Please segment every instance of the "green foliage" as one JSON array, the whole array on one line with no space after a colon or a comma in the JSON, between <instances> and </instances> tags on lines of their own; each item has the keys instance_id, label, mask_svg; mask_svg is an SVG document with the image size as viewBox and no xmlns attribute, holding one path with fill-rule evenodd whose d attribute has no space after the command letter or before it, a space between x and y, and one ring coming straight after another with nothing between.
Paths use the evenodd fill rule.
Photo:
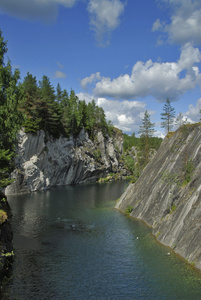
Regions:
<instances>
[{"instance_id":1,"label":"green foliage","mask_svg":"<svg viewBox=\"0 0 201 300\"><path fill-rule=\"evenodd\" d=\"M185 185L191 181L191 176L195 168L194 164L192 160L189 160L187 163L186 167L185 165L185 172L184 179L185 177L183 184L184 185Z\"/></svg>"},{"instance_id":2,"label":"green foliage","mask_svg":"<svg viewBox=\"0 0 201 300\"><path fill-rule=\"evenodd\" d=\"M94 99L87 106L85 100L80 100L72 89L69 96L66 90L62 90L60 85L58 84L56 89L56 93L48 77L44 75L38 85L36 78L31 75L29 72L20 86L23 96L17 109L23 113L23 125L25 129L25 132L34 133L41 129L56 138L57 138L61 135L68 136L73 135L75 138L84 127L88 132L92 140L94 137L94 132L95 128L99 128L104 134L107 133L111 134L113 126L110 122L107 124L103 109L97 106Z\"/></svg>"},{"instance_id":3,"label":"green foliage","mask_svg":"<svg viewBox=\"0 0 201 300\"><path fill-rule=\"evenodd\" d=\"M133 174L135 169L135 165L133 157L132 157L129 155L124 155L122 156L124 163L125 167Z\"/></svg>"},{"instance_id":4,"label":"green foliage","mask_svg":"<svg viewBox=\"0 0 201 300\"><path fill-rule=\"evenodd\" d=\"M139 138L135 137L135 133L134 133L130 136L126 134L122 135L124 136L123 148L124 152L131 149L134 145L135 147L139 146L140 140Z\"/></svg>"},{"instance_id":5,"label":"green foliage","mask_svg":"<svg viewBox=\"0 0 201 300\"><path fill-rule=\"evenodd\" d=\"M131 214L132 210L133 212L133 206L128 206L125 211L125 214L129 214L127 215Z\"/></svg>"},{"instance_id":6,"label":"green foliage","mask_svg":"<svg viewBox=\"0 0 201 300\"><path fill-rule=\"evenodd\" d=\"M14 252L12 250L11 252L1 253L1 256L10 257L14 256Z\"/></svg>"},{"instance_id":7,"label":"green foliage","mask_svg":"<svg viewBox=\"0 0 201 300\"><path fill-rule=\"evenodd\" d=\"M94 139L94 132L95 128L99 128L104 133L112 133L113 126L111 122L106 122L104 110L97 106L94 99L87 106L85 100L80 100L72 89L69 96L67 91L64 88L63 92L59 83L56 89L56 93L48 77L44 75L38 85L36 78L28 73L20 87L23 96L19 104L18 109L23 115L23 125L25 129L25 132L34 133L41 129L56 138L60 136L61 134L67 136L73 135L75 138L83 128L88 131L91 138Z\"/></svg>"},{"instance_id":8,"label":"green foliage","mask_svg":"<svg viewBox=\"0 0 201 300\"><path fill-rule=\"evenodd\" d=\"M168 134L170 130L174 123L175 114L175 110L171 105L171 101L168 99L167 99L163 107L163 113L161 113L161 118L163 121L161 123L161 127L166 129Z\"/></svg>"},{"instance_id":9,"label":"green foliage","mask_svg":"<svg viewBox=\"0 0 201 300\"><path fill-rule=\"evenodd\" d=\"M21 125L21 119L22 121L21 113L17 109L18 103L21 96L21 91L18 85L18 81L20 77L19 70L12 71L11 64L9 60L6 65L4 62L4 57L7 51L7 46L2 35L2 33L0 30L0 187L6 187L10 182L9 175L13 169L14 164L13 164L15 152L16 135Z\"/></svg>"},{"instance_id":10,"label":"green foliage","mask_svg":"<svg viewBox=\"0 0 201 300\"><path fill-rule=\"evenodd\" d=\"M174 204L172 204L170 212L170 215L172 213L176 210L177 206Z\"/></svg>"},{"instance_id":11,"label":"green foliage","mask_svg":"<svg viewBox=\"0 0 201 300\"><path fill-rule=\"evenodd\" d=\"M126 168L130 171L132 175L129 178L132 183L136 182L140 175L140 174L147 163L146 146L145 148L146 143L146 139L143 135L139 138L136 137L134 132L131 136L124 134L124 138L123 149L124 153L122 156L123 161ZM162 138L154 137L150 136L148 139L149 147L149 153L153 150L157 150L159 148L162 141ZM137 156L134 161L133 155L134 157L135 153L134 152L132 156L132 147L135 147L137 151Z\"/></svg>"},{"instance_id":12,"label":"green foliage","mask_svg":"<svg viewBox=\"0 0 201 300\"><path fill-rule=\"evenodd\" d=\"M144 116L142 120L142 124L139 128L139 133L147 138L148 138L152 137L155 130L154 129L155 124L153 123L151 123L150 119L150 115L147 110L146 110L144 114Z\"/></svg>"},{"instance_id":13,"label":"green foliage","mask_svg":"<svg viewBox=\"0 0 201 300\"><path fill-rule=\"evenodd\" d=\"M1 209L0 212L0 224L3 224L8 218L7 213L5 211Z\"/></svg>"},{"instance_id":14,"label":"green foliage","mask_svg":"<svg viewBox=\"0 0 201 300\"><path fill-rule=\"evenodd\" d=\"M130 136L126 134L123 134L124 138L123 147L124 152L131 150L131 149L133 146L140 150L143 148L142 138L139 138L135 136L135 133L134 133ZM154 137L153 136L149 138L149 143L150 149L153 149L158 150L158 149L160 146L163 139L162 138Z\"/></svg>"},{"instance_id":15,"label":"green foliage","mask_svg":"<svg viewBox=\"0 0 201 300\"><path fill-rule=\"evenodd\" d=\"M100 149L96 149L94 152L94 156L96 161L99 162L101 159L101 153Z\"/></svg>"}]
</instances>

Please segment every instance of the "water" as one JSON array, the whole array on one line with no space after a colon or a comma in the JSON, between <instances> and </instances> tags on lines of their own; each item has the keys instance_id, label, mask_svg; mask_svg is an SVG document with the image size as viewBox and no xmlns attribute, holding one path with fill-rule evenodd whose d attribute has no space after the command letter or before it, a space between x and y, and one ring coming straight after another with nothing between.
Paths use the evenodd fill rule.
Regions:
<instances>
[{"instance_id":1,"label":"water","mask_svg":"<svg viewBox=\"0 0 201 300\"><path fill-rule=\"evenodd\" d=\"M7 299L15 300L48 299L60 300L71 299L158 299L201 299L201 273L189 265L182 259L178 257L168 248L159 244L152 235L150 229L142 222L125 215L114 209L115 202L124 191L126 183L122 181L104 184L95 184L54 188L50 190L37 192L28 195L12 196L8 199L13 211L14 244L16 257L13 269L13 275L6 289ZM168 251L172 255L167 255Z\"/></svg>"}]
</instances>

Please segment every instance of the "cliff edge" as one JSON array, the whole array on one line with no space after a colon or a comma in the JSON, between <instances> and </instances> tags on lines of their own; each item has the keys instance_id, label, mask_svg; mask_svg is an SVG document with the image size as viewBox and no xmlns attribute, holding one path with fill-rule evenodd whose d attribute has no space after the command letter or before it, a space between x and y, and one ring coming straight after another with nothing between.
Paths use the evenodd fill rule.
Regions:
<instances>
[{"instance_id":1,"label":"cliff edge","mask_svg":"<svg viewBox=\"0 0 201 300\"><path fill-rule=\"evenodd\" d=\"M131 216L144 220L149 225L153 228L153 233L160 242L174 249L174 251L183 257L192 264L201 270L201 173L201 123L196 124L181 126L176 132L169 133L162 143L156 155L151 162L147 165L142 174L136 183L130 184L118 202L116 208L124 212L129 208Z\"/></svg>"},{"instance_id":2,"label":"cliff edge","mask_svg":"<svg viewBox=\"0 0 201 300\"><path fill-rule=\"evenodd\" d=\"M97 181L101 177L105 177L110 173L117 173L121 168L121 164L120 159L123 148L123 134L116 128L111 136L105 135L100 131L95 132L95 136L93 142L89 137L87 132L83 129L75 139L72 135L70 138L61 137L56 139L50 136L46 136L43 130L38 131L35 135L25 133L23 129L18 133L18 145L16 151L15 169L11 176L12 179L15 179L11 185L7 187L5 191L6 195L21 193L26 193L38 190L43 190L52 186L65 185L93 182Z\"/></svg>"}]
</instances>

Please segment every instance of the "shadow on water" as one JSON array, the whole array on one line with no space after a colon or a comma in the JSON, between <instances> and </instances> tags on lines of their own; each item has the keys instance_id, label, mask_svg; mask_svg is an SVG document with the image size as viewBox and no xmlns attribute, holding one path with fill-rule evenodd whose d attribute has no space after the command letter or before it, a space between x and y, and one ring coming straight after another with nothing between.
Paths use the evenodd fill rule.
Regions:
<instances>
[{"instance_id":1,"label":"shadow on water","mask_svg":"<svg viewBox=\"0 0 201 300\"><path fill-rule=\"evenodd\" d=\"M127 183L122 181L103 184L95 184L54 188L50 190L37 192L27 195L13 196L8 199L13 211L14 244L16 257L13 269L13 279L8 283L6 291L9 299L126 299L200 299L201 289L201 273L187 265L184 260L179 259L172 251L169 256L170 249L159 244L153 236L150 229L143 222L131 218L114 209L115 202L123 192Z\"/></svg>"}]
</instances>

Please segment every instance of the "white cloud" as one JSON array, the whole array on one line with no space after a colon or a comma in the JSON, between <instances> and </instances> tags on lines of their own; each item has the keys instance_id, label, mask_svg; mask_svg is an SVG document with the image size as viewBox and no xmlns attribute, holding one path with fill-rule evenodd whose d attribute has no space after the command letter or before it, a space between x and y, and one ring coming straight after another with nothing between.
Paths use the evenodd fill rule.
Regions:
<instances>
[{"instance_id":1,"label":"white cloud","mask_svg":"<svg viewBox=\"0 0 201 300\"><path fill-rule=\"evenodd\" d=\"M66 78L66 74L64 72L57 70L55 73L55 78Z\"/></svg>"},{"instance_id":2,"label":"white cloud","mask_svg":"<svg viewBox=\"0 0 201 300\"><path fill-rule=\"evenodd\" d=\"M81 80L81 85L84 90L88 89L87 88L87 85L92 84L90 83L97 82L99 80L101 80L100 72L96 72L98 73L92 74L90 76L85 78Z\"/></svg>"},{"instance_id":3,"label":"white cloud","mask_svg":"<svg viewBox=\"0 0 201 300\"><path fill-rule=\"evenodd\" d=\"M201 108L201 97L197 102L195 106L194 107L191 103L189 106L189 110L183 115L188 118L186 119L192 123L199 122L201 118L201 112L200 114Z\"/></svg>"},{"instance_id":4,"label":"white cloud","mask_svg":"<svg viewBox=\"0 0 201 300\"><path fill-rule=\"evenodd\" d=\"M77 96L78 96L80 100L85 100L87 104L88 103L92 101L93 99L95 100L97 105L103 108L106 116L107 121L111 120L114 126L120 129L125 132L129 133L135 132L137 133L139 129L139 124L140 126L142 121L142 117L144 114L146 105L144 102L140 101L129 101L107 100L109 99L99 97L97 98L87 93L78 93Z\"/></svg>"},{"instance_id":5,"label":"white cloud","mask_svg":"<svg viewBox=\"0 0 201 300\"><path fill-rule=\"evenodd\" d=\"M160 19L157 19L154 23L152 27L152 31L157 31L162 29L163 28L163 24L162 26Z\"/></svg>"},{"instance_id":6,"label":"white cloud","mask_svg":"<svg viewBox=\"0 0 201 300\"><path fill-rule=\"evenodd\" d=\"M58 11L59 5L64 7L69 8L73 7L77 2L86 0L21 0L0 0L0 14L6 14L22 19L37 21L39 20L45 23L50 23L56 20L58 15ZM124 11L127 0L87 0L87 11L89 12L90 22L91 29L94 30L96 38L100 46L101 45L105 45L109 43L110 35L113 30L118 27L120 22L120 18Z\"/></svg>"},{"instance_id":7,"label":"white cloud","mask_svg":"<svg viewBox=\"0 0 201 300\"><path fill-rule=\"evenodd\" d=\"M90 102L95 98L93 96L87 93L83 93L81 92L76 94L80 100L85 100L87 104L88 103Z\"/></svg>"},{"instance_id":8,"label":"white cloud","mask_svg":"<svg viewBox=\"0 0 201 300\"><path fill-rule=\"evenodd\" d=\"M58 13L58 5L62 5L65 7L69 8L73 6L77 1L78 0L30 0L32 1L26 0L1 0L0 3L0 11L1 15L3 13L23 19L32 20L40 20L44 22L50 22L54 21L57 17Z\"/></svg>"},{"instance_id":9,"label":"white cloud","mask_svg":"<svg viewBox=\"0 0 201 300\"><path fill-rule=\"evenodd\" d=\"M97 40L100 45L104 45L108 43L110 34L119 24L120 22L120 16L123 14L126 3L124 0L124 2L119 0L89 0L88 7L88 11L90 15L90 24L93 31L94 29L95 35Z\"/></svg>"},{"instance_id":10,"label":"white cloud","mask_svg":"<svg viewBox=\"0 0 201 300\"><path fill-rule=\"evenodd\" d=\"M142 111L144 114L146 105L144 102L136 101L130 101L124 100L126 101L109 100L105 98L98 98L97 101L97 105L98 105L104 109L107 120L111 120L115 127L117 127L125 132L138 132L139 128L139 125L141 125L141 116L140 118Z\"/></svg>"},{"instance_id":11,"label":"white cloud","mask_svg":"<svg viewBox=\"0 0 201 300\"><path fill-rule=\"evenodd\" d=\"M201 44L201 36L200 32L201 24L201 0L160 0L157 2L165 3L169 4L173 10L173 14L169 24L162 23L158 18L153 25L152 30L154 31L158 30L168 34L168 38L170 42L177 43L182 45L188 42L191 42L195 44Z\"/></svg>"},{"instance_id":12,"label":"white cloud","mask_svg":"<svg viewBox=\"0 0 201 300\"><path fill-rule=\"evenodd\" d=\"M154 62L151 60L145 61L147 62L138 61L133 67L131 75L125 74L113 79L106 77L101 77L99 72L97 73L85 78L81 81L84 88L86 88L88 83L92 83L95 78L97 80L101 78L96 84L93 93L97 97L109 97L117 99L134 99L140 97L145 97L149 95L154 97L159 101L164 101L169 97L172 101L187 91L194 88L197 84L201 84L201 75L198 67L196 64L201 61L201 54L198 48L195 48L189 43L182 47L180 57L177 62Z\"/></svg>"}]
</instances>

